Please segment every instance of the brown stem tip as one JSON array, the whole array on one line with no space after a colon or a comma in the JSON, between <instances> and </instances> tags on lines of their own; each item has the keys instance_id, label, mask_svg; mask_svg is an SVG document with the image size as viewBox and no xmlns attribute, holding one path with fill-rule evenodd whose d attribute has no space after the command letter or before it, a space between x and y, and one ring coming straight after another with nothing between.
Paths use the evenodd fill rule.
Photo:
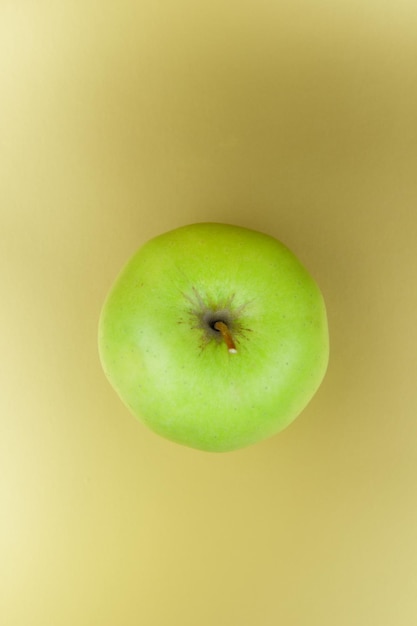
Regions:
<instances>
[{"instance_id":1,"label":"brown stem tip","mask_svg":"<svg viewBox=\"0 0 417 626\"><path fill-rule=\"evenodd\" d=\"M228 327L225 323L221 321L217 321L214 325L214 329L220 332L225 342L229 352L233 354L237 353L237 349L232 336Z\"/></svg>"}]
</instances>

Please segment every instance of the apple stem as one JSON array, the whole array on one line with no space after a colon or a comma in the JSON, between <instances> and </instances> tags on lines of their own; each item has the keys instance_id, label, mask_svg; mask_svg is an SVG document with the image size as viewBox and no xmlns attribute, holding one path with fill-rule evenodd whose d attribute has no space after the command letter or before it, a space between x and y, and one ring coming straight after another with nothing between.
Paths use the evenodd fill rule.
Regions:
<instances>
[{"instance_id":1,"label":"apple stem","mask_svg":"<svg viewBox=\"0 0 417 626\"><path fill-rule=\"evenodd\" d=\"M218 321L213 325L214 329L220 332L227 346L229 353L233 353L233 354L237 353L237 349L229 329L227 325L222 321Z\"/></svg>"}]
</instances>

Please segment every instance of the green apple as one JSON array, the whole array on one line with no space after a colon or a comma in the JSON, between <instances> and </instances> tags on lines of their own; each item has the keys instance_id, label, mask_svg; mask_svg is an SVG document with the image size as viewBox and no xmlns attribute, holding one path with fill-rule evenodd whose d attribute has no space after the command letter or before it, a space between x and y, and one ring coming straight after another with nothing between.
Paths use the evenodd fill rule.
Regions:
<instances>
[{"instance_id":1,"label":"green apple","mask_svg":"<svg viewBox=\"0 0 417 626\"><path fill-rule=\"evenodd\" d=\"M215 223L198 223L176 229L150 240L138 250L119 276L104 304L99 323L99 352L105 374L127 407L156 433L180 444L207 451L230 451L250 445L273 435L291 423L309 402L323 379L328 361L328 332L325 306L318 286L297 258L282 244L271 236L241 227Z\"/></svg>"}]
</instances>

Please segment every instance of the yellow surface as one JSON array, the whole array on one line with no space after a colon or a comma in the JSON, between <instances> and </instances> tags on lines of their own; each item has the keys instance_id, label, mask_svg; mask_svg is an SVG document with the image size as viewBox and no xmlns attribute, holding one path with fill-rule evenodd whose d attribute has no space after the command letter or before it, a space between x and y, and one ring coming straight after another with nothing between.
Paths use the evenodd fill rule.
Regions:
<instances>
[{"instance_id":1,"label":"yellow surface","mask_svg":"<svg viewBox=\"0 0 417 626\"><path fill-rule=\"evenodd\" d=\"M413 626L417 623L417 332L417 6L414 0L363 0L256 2L123 0L109 4L92 0L52 2L0 1L0 275L1 279L0 510L0 624L7 626ZM331 362L325 382L307 410L287 431L268 441L234 454L216 455L189 450L158 438L128 414L105 379L97 359L96 322L107 290L124 262L147 238L185 223L209 220L231 222L270 233L285 242L303 261L322 287L328 307L331 336Z\"/></svg>"}]
</instances>

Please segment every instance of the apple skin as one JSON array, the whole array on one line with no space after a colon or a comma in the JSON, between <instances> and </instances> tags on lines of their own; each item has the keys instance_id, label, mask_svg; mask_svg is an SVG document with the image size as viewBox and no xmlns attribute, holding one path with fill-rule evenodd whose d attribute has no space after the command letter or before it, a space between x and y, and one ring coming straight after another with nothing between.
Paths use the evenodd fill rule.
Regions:
<instances>
[{"instance_id":1,"label":"apple skin","mask_svg":"<svg viewBox=\"0 0 417 626\"><path fill-rule=\"evenodd\" d=\"M124 268L107 297L99 321L99 352L105 374L127 407L153 431L170 440L197 449L215 452L232 451L255 443L276 434L291 423L306 406L320 385L327 367L329 348L326 310L320 290L305 268L287 248L271 236L241 227L215 223L198 223L179 228L156 237L141 247ZM221 319L227 324L236 346L236 354L230 353L221 334L213 328L214 319Z\"/></svg>"}]
</instances>

